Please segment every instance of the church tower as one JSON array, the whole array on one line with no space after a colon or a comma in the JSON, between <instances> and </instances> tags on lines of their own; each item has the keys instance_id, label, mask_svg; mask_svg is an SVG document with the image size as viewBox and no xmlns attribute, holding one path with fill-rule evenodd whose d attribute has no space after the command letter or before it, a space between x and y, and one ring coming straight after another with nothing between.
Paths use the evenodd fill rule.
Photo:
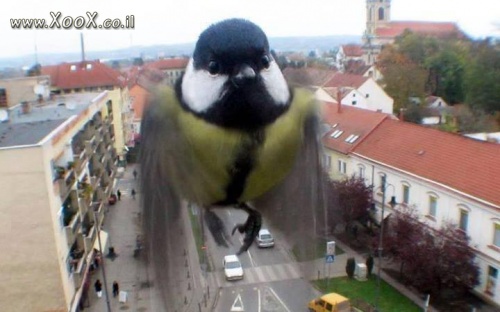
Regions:
<instances>
[{"instance_id":1,"label":"church tower","mask_svg":"<svg viewBox=\"0 0 500 312\"><path fill-rule=\"evenodd\" d=\"M373 38L375 35L375 29L386 24L390 21L390 10L391 0L366 0L367 15L366 20L366 31L365 36Z\"/></svg>"}]
</instances>

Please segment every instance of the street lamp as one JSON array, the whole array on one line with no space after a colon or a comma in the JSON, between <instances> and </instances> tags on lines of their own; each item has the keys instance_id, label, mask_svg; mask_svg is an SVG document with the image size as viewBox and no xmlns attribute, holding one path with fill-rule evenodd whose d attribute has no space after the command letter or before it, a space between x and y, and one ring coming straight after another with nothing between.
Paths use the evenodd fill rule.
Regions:
<instances>
[{"instance_id":1,"label":"street lamp","mask_svg":"<svg viewBox=\"0 0 500 312\"><path fill-rule=\"evenodd\" d=\"M379 239L378 254L379 262L377 270L377 311L380 311L380 294L381 272L382 261L383 241L384 219L385 203L385 199L387 186L392 186L394 189L394 186L386 183L386 175L384 174L381 178L382 183L381 187L382 193L382 202L381 215L380 228ZM397 203L396 202L395 196L392 196L389 204L393 209Z\"/></svg>"}]
</instances>

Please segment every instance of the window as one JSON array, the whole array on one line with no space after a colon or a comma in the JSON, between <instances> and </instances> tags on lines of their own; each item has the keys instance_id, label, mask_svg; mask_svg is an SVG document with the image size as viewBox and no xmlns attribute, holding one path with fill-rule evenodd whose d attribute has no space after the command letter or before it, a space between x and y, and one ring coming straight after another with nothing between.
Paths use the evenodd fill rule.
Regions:
<instances>
[{"instance_id":1,"label":"window","mask_svg":"<svg viewBox=\"0 0 500 312\"><path fill-rule=\"evenodd\" d=\"M326 305L326 311L333 311L333 307L332 304L328 303Z\"/></svg>"},{"instance_id":2,"label":"window","mask_svg":"<svg viewBox=\"0 0 500 312\"><path fill-rule=\"evenodd\" d=\"M380 191L382 191L384 189L386 181L386 177L383 173L381 176L380 174Z\"/></svg>"},{"instance_id":3,"label":"window","mask_svg":"<svg viewBox=\"0 0 500 312\"><path fill-rule=\"evenodd\" d=\"M369 98L369 94L367 92L366 97L367 98ZM372 72L370 70L370 76L372 76Z\"/></svg>"},{"instance_id":4,"label":"window","mask_svg":"<svg viewBox=\"0 0 500 312\"><path fill-rule=\"evenodd\" d=\"M465 232L467 231L469 215L469 211L468 211L464 209L460 209L459 225L459 229Z\"/></svg>"},{"instance_id":5,"label":"window","mask_svg":"<svg viewBox=\"0 0 500 312\"><path fill-rule=\"evenodd\" d=\"M347 165L345 161L339 160L338 161L338 171L343 174L346 174L346 165Z\"/></svg>"},{"instance_id":6,"label":"window","mask_svg":"<svg viewBox=\"0 0 500 312\"><path fill-rule=\"evenodd\" d=\"M378 15L378 20L384 20L384 10L383 8L379 8Z\"/></svg>"},{"instance_id":7,"label":"window","mask_svg":"<svg viewBox=\"0 0 500 312\"><path fill-rule=\"evenodd\" d=\"M410 186L408 185L403 184L403 203L407 205L409 204L410 190Z\"/></svg>"},{"instance_id":8,"label":"window","mask_svg":"<svg viewBox=\"0 0 500 312\"><path fill-rule=\"evenodd\" d=\"M436 217L437 209L437 197L433 195L430 195L429 198L429 215L435 218Z\"/></svg>"},{"instance_id":9,"label":"window","mask_svg":"<svg viewBox=\"0 0 500 312\"><path fill-rule=\"evenodd\" d=\"M6 89L2 88L0 88L0 107L7 107L7 96Z\"/></svg>"},{"instance_id":10,"label":"window","mask_svg":"<svg viewBox=\"0 0 500 312\"><path fill-rule=\"evenodd\" d=\"M324 166L326 169L330 169L331 167L331 156L327 155L324 155Z\"/></svg>"},{"instance_id":11,"label":"window","mask_svg":"<svg viewBox=\"0 0 500 312\"><path fill-rule=\"evenodd\" d=\"M337 138L341 136L342 135L344 131L340 130L335 130L330 136L333 138Z\"/></svg>"},{"instance_id":12,"label":"window","mask_svg":"<svg viewBox=\"0 0 500 312\"><path fill-rule=\"evenodd\" d=\"M488 295L493 296L495 295L496 281L497 283L498 273L498 269L495 268L491 266L488 266L488 275L486 283L485 293Z\"/></svg>"},{"instance_id":13,"label":"window","mask_svg":"<svg viewBox=\"0 0 500 312\"><path fill-rule=\"evenodd\" d=\"M365 178L365 167L363 166L359 166L358 169L359 177L363 179Z\"/></svg>"},{"instance_id":14,"label":"window","mask_svg":"<svg viewBox=\"0 0 500 312\"><path fill-rule=\"evenodd\" d=\"M494 226L494 237L493 242L494 246L499 247L500 247L500 225L499 223L495 223Z\"/></svg>"},{"instance_id":15,"label":"window","mask_svg":"<svg viewBox=\"0 0 500 312\"><path fill-rule=\"evenodd\" d=\"M352 105L355 106L357 103L357 101L352 101Z\"/></svg>"}]
</instances>

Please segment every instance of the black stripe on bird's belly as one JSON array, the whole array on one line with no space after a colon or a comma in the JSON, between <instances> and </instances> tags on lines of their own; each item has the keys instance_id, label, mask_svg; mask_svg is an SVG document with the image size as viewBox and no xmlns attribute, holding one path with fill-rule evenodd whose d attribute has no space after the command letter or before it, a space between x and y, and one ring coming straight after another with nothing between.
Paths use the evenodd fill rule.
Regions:
<instances>
[{"instance_id":1,"label":"black stripe on bird's belly","mask_svg":"<svg viewBox=\"0 0 500 312\"><path fill-rule=\"evenodd\" d=\"M226 198L222 201L215 204L216 205L230 205L239 204L239 198L242 194L245 188L247 179L255 164L255 159L258 149L264 140L264 131L256 131L251 133L247 142L243 143L240 150L235 159L232 165L228 170L231 177L230 181L226 187Z\"/></svg>"}]
</instances>

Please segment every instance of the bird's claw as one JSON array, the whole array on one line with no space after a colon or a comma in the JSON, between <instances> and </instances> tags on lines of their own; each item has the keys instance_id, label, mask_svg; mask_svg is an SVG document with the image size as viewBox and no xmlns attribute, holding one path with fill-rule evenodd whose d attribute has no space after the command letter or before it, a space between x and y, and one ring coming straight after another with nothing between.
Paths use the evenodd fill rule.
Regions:
<instances>
[{"instance_id":1,"label":"bird's claw","mask_svg":"<svg viewBox=\"0 0 500 312\"><path fill-rule=\"evenodd\" d=\"M237 229L241 234L246 233L243 240L243 244L240 249L237 253L237 256L244 252L247 251L252 244L255 238L258 234L260 230L262 222L262 218L260 214L256 211L247 207L245 209L249 214L247 219L244 224L238 224L234 227L232 231L233 236Z\"/></svg>"}]
</instances>

